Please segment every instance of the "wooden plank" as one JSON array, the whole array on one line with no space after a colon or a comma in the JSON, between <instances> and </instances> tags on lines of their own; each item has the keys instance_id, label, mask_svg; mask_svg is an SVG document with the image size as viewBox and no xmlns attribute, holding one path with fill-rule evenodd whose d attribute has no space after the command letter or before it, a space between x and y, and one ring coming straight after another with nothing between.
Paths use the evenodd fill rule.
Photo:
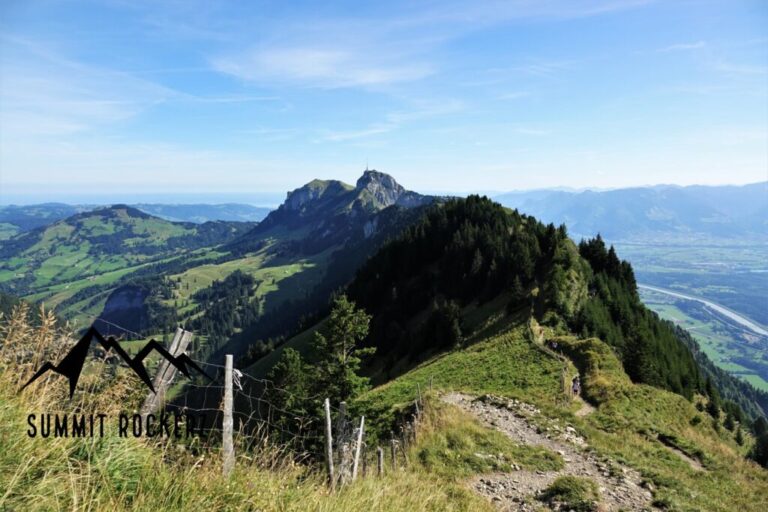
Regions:
<instances>
[{"instance_id":1,"label":"wooden plank","mask_svg":"<svg viewBox=\"0 0 768 512\"><path fill-rule=\"evenodd\" d=\"M163 359L160 364L157 372L153 381L153 386L156 392L149 391L141 407L141 414L145 416L149 414L157 412L164 403L167 391L177 371L176 367L172 365L169 361ZM175 357L180 355L185 352L194 334L177 327L169 352Z\"/></svg>"}]
</instances>

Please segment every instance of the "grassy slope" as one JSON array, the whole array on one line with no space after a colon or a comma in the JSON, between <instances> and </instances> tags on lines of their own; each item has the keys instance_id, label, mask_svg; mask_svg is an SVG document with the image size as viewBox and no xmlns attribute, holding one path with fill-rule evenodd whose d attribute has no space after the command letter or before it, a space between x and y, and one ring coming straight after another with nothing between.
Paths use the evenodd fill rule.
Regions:
<instances>
[{"instance_id":1,"label":"grassy slope","mask_svg":"<svg viewBox=\"0 0 768 512\"><path fill-rule=\"evenodd\" d=\"M429 386L430 378L435 391L456 390L478 395L488 393L516 398L538 405L548 416L565 418L585 436L594 450L634 467L656 487L654 495L658 505L677 510L764 510L768 502L768 473L742 457L747 449L736 444L731 433L722 429L715 431L710 418L680 396L651 387L631 383L610 348L598 340L580 340L570 337L557 338L584 375L584 394L598 406L597 413L584 417L576 417L574 404L564 405L560 377L560 362L548 355L528 339L523 329L518 328L462 350L443 355L364 395L356 405L381 423L394 417L413 400L418 386L423 390ZM678 449L703 463L705 471L696 471L658 439L659 434Z\"/></svg>"},{"instance_id":2,"label":"grassy slope","mask_svg":"<svg viewBox=\"0 0 768 512\"><path fill-rule=\"evenodd\" d=\"M422 470L450 479L459 479L476 474L511 471L515 464L527 470L560 470L564 463L562 456L545 448L517 444L504 434L482 426L468 414L455 407L430 399L426 401L426 407L420 426L418 443L411 449L411 458Z\"/></svg>"},{"instance_id":3,"label":"grassy slope","mask_svg":"<svg viewBox=\"0 0 768 512\"><path fill-rule=\"evenodd\" d=\"M329 497L319 475L289 465L266 470L262 453L240 458L231 481L222 478L216 449L197 455L112 437L103 440L31 439L25 435L27 412L42 409L43 392L16 394L19 371L0 372L0 482L0 508L74 509L111 508L116 510L183 509L202 506L213 509L318 510L485 510L488 505L468 492L461 483L466 476L480 472L508 470L513 462L529 469L556 469L562 462L556 453L512 443L499 433L490 431L459 411L429 398L424 426L411 453L412 466L388 474L384 480L367 477L359 484ZM680 396L629 381L611 350L599 340L558 336L559 345L583 374L584 395L598 407L596 413L580 418L573 414L578 406L565 400L561 383L561 371L572 372L575 367L556 358L537 343L553 334L528 327L519 317L506 317L512 328L500 317L483 321L481 308L474 310L480 332L492 333L468 347L436 357L391 382L369 391L352 408L365 412L371 428L370 446L374 446L376 433L412 402L419 388L427 395L453 389L479 395L488 393L512 397L537 405L546 416L563 418L585 436L593 450L638 469L654 486L656 503L675 510L764 510L768 493L768 473L741 458L746 448L737 446L730 432L713 429L711 419ZM704 471L697 471L656 438L661 434L672 446L703 463Z\"/></svg>"},{"instance_id":4,"label":"grassy slope","mask_svg":"<svg viewBox=\"0 0 768 512\"><path fill-rule=\"evenodd\" d=\"M112 381L107 389L83 395L95 399L98 403L80 403L84 410L94 410L109 414L105 438L31 438L27 436L27 415L31 411L70 413L62 394L61 378L54 378L30 392L17 393L21 372L14 368L0 371L0 442L0 510L106 510L121 511L180 510L349 511L370 510L491 511L490 506L457 483L442 476L409 469L387 472L382 480L370 475L334 494L328 493L323 474L282 460L280 454L271 450L249 451L238 445L236 449L240 456L229 479L222 476L218 448L198 446L196 450L183 449L180 441L153 443L131 438L121 438L110 428L120 408L131 409L125 397L119 399L116 388L133 389L133 384ZM90 377L92 383L104 381L97 372L84 372L84 380Z\"/></svg>"},{"instance_id":5,"label":"grassy slope","mask_svg":"<svg viewBox=\"0 0 768 512\"><path fill-rule=\"evenodd\" d=\"M274 307L287 300L302 298L322 279L330 254L334 248L308 258L294 260L271 255L269 246L245 257L218 264L206 264L189 269L182 273L169 276L172 281L178 281L173 299L166 301L167 305L179 304L179 312L183 315L193 309L195 303L192 297L196 292L208 287L216 280L223 280L234 271L239 270L255 277L257 282L254 298L268 308ZM180 306L184 300L190 303L185 307Z\"/></svg>"},{"instance_id":6,"label":"grassy slope","mask_svg":"<svg viewBox=\"0 0 768 512\"><path fill-rule=\"evenodd\" d=\"M286 348L292 348L296 350L306 358L310 355L311 349L311 342L314 336L314 332L318 329L325 323L325 319L314 326L302 332L291 338L268 354L261 358L245 370L248 374L258 378L265 378L271 369L277 362Z\"/></svg>"},{"instance_id":7,"label":"grassy slope","mask_svg":"<svg viewBox=\"0 0 768 512\"><path fill-rule=\"evenodd\" d=\"M209 510L354 511L360 510L383 511L395 510L474 511L490 510L488 505L459 486L436 475L407 471L391 472L382 480L371 477L334 495L329 495L320 475L308 473L296 467L285 466L274 470L264 468L244 457L239 461L230 479L222 477L218 456L214 453L201 457L160 445L152 446L134 439L122 439L108 432L104 439L31 439L26 436L26 408L4 391L0 396L0 433L4 449L0 451L0 509L17 510L183 510L198 509Z\"/></svg>"},{"instance_id":8,"label":"grassy slope","mask_svg":"<svg viewBox=\"0 0 768 512\"><path fill-rule=\"evenodd\" d=\"M124 245L129 247L138 243L161 247L168 238L194 234L194 230L156 218L142 218L132 217L122 210L117 210L114 218L90 217L81 220L77 228L66 221L57 222L44 230L39 240L11 261L6 262L0 270L0 282L8 281L19 275L34 272L35 280L30 287L34 290L54 284L67 282L98 275L139 264L148 260L147 256L140 254L93 255L89 253L91 246L88 238L115 233L119 230L131 229L136 236L125 240Z\"/></svg>"},{"instance_id":9,"label":"grassy slope","mask_svg":"<svg viewBox=\"0 0 768 512\"><path fill-rule=\"evenodd\" d=\"M255 276L258 282L255 297L268 309L275 307L287 300L301 298L320 281L334 247L312 257L296 260L272 255L269 251L273 246L274 238L284 234L274 230L264 236L268 246L245 257L218 264L204 264L170 276L173 281L180 280L174 298L165 302L172 306L176 300L182 317L194 308L195 304L191 297L197 291L210 285L215 280L222 280L237 269ZM84 288L95 285L109 285L150 263L139 257L106 256L95 259L87 254L87 243L75 248L68 246L53 250L55 255L44 260L42 266L36 272L35 291L24 296L29 301L43 301L50 307L54 307ZM58 311L60 315L71 320L80 326L89 325L100 313L112 288L99 293L97 300L92 304L93 296ZM31 254L45 250L56 240L67 235L70 225L51 227L51 233L47 232L42 241L25 252ZM151 225L133 228L140 232L151 232L158 241L180 233L164 228L165 224L176 225L159 220ZM224 254L210 249L201 249L189 252L188 258L202 258L219 256ZM0 281L12 279L15 273L23 270L0 270ZM102 223L86 229L113 231L114 226ZM151 263L161 263L173 260L177 254L166 258L153 259ZM189 303L185 307L181 307L185 300Z\"/></svg>"},{"instance_id":10,"label":"grassy slope","mask_svg":"<svg viewBox=\"0 0 768 512\"><path fill-rule=\"evenodd\" d=\"M12 224L8 223L0 222L0 240L5 240L10 238L14 236L19 233L19 228Z\"/></svg>"},{"instance_id":11,"label":"grassy slope","mask_svg":"<svg viewBox=\"0 0 768 512\"><path fill-rule=\"evenodd\" d=\"M96 285L109 285L115 283L121 278L145 266L150 263L144 263L137 265L123 268L84 278L79 278L65 283L47 286L34 293L24 296L28 300L34 302L42 301L49 307L57 307L62 301L66 300L82 289ZM98 293L99 303L90 306L88 305L94 297L89 297L79 302L62 309L58 310L58 315L71 320L81 326L88 325L101 313L104 304L109 294L114 288ZM212 257L221 254L207 249L202 249L191 252L187 257L190 259ZM162 263L170 261L178 257L174 256L168 258L152 261L152 263Z\"/></svg>"},{"instance_id":12,"label":"grassy slope","mask_svg":"<svg viewBox=\"0 0 768 512\"><path fill-rule=\"evenodd\" d=\"M32 374L40 361L18 362L21 354L34 353L57 361L70 349L75 340L61 343L59 333L53 328L54 318L48 315L40 328L30 328L26 320L27 313L21 310L0 322L0 486L0 510L96 510L131 511L170 510L359 511L417 510L476 511L492 510L485 502L451 480L410 469L388 470L383 480L369 474L354 485L333 494L328 493L322 472L292 463L265 441L248 451L236 441L237 462L230 478L222 477L219 448L194 441L189 445L182 441L144 440L118 437L113 430L117 414L122 411L133 413L145 392L131 371L112 372L107 365L95 360L88 360L73 401L68 400L63 377L55 376L40 380L19 394L19 388ZM74 411L97 412L109 415L104 438L30 438L27 434L27 414L41 412L70 414Z\"/></svg>"}]
</instances>

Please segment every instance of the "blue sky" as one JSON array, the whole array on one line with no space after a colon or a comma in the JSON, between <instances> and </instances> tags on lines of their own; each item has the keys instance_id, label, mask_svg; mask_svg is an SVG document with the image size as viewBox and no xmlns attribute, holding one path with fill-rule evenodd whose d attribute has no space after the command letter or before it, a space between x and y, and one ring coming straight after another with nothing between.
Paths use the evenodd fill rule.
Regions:
<instances>
[{"instance_id":1,"label":"blue sky","mask_svg":"<svg viewBox=\"0 0 768 512\"><path fill-rule=\"evenodd\" d=\"M315 177L354 181L366 164L391 174L410 189L432 192L500 191L548 187L617 187L663 183L692 184L748 183L768 179L768 3L761 1L539 0L492 2L439 1L335 2L86 1L82 2L7 0L0 4L0 199L27 194L63 199L72 194L264 194L292 189Z\"/></svg>"}]
</instances>

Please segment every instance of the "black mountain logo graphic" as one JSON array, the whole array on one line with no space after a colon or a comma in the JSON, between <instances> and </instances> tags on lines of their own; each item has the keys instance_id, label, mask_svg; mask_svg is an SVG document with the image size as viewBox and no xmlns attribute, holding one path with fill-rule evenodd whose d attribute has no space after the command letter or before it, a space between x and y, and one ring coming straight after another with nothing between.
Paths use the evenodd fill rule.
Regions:
<instances>
[{"instance_id":1,"label":"black mountain logo graphic","mask_svg":"<svg viewBox=\"0 0 768 512\"><path fill-rule=\"evenodd\" d=\"M92 326L86 333L56 366L50 362L45 362L41 367L21 389L25 388L48 371L51 370L68 378L70 387L70 400L73 395L88 353L91 342L95 339L106 351L113 349L154 393L154 388L143 362L152 350L155 350L171 364L187 377L190 378L189 367L193 368L210 380L214 380L185 354L175 357L171 354L159 343L153 339L149 341L135 357L131 358L120 345L114 337L105 338Z\"/></svg>"}]
</instances>

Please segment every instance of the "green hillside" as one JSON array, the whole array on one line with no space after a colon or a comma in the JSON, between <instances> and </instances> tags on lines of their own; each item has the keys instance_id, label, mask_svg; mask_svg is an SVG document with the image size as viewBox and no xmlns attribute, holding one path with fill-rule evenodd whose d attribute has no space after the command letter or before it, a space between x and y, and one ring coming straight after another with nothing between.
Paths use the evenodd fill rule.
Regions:
<instances>
[{"instance_id":1,"label":"green hillside","mask_svg":"<svg viewBox=\"0 0 768 512\"><path fill-rule=\"evenodd\" d=\"M3 261L0 271L0 282L6 289L15 291L21 295L30 295L47 290L56 285L87 279L95 280L102 275L180 254L204 247L217 245L234 239L248 224L220 223L208 223L200 225L169 222L146 214L130 207L119 205L73 216L48 226L24 233L2 243L0 251Z\"/></svg>"},{"instance_id":2,"label":"green hillside","mask_svg":"<svg viewBox=\"0 0 768 512\"><path fill-rule=\"evenodd\" d=\"M154 217L128 206L119 205L78 214L18 235L0 243L0 288L29 301L44 303L48 308L54 308L60 317L69 320L76 329L82 329L101 319L99 326L112 332L116 323L145 336L156 335L164 338L175 326L177 318L170 305L162 303L163 293L157 293L157 287L165 282L164 275L174 269L184 269L204 261L215 261L225 254L212 249L236 238L253 226L247 223L209 222L204 224L176 223ZM114 311L121 307L116 299L130 289L143 289L146 304L137 309Z\"/></svg>"},{"instance_id":3,"label":"green hillside","mask_svg":"<svg viewBox=\"0 0 768 512\"><path fill-rule=\"evenodd\" d=\"M433 358L400 377L361 396L355 405L370 417L390 422L410 406L417 389L431 390L432 401L449 392L463 392L501 405L512 399L536 406L543 413L531 419L538 428L549 431L559 424L571 425L585 439L593 453L619 472L623 466L638 471L648 489L652 489L652 505L667 510L762 510L768 495L768 472L743 458L748 448L737 444L733 433L720 425L715 430L712 420L692 403L678 395L645 385L633 384L610 348L599 340L556 336L547 328L539 342L533 341L524 328L519 327L457 351ZM476 466L482 453L463 453L472 446L465 433L453 424L440 436L444 441L436 446L433 435L412 449L412 458L433 465L435 459L451 461L454 473L461 473L462 463L468 468ZM596 406L585 415L583 403L564 393L561 378L563 369L568 377L580 371L584 384L584 397ZM561 350L557 354L543 347L556 340ZM518 454L517 462L524 467L527 459ZM382 433L390 426L386 424L381 426Z\"/></svg>"}]
</instances>

